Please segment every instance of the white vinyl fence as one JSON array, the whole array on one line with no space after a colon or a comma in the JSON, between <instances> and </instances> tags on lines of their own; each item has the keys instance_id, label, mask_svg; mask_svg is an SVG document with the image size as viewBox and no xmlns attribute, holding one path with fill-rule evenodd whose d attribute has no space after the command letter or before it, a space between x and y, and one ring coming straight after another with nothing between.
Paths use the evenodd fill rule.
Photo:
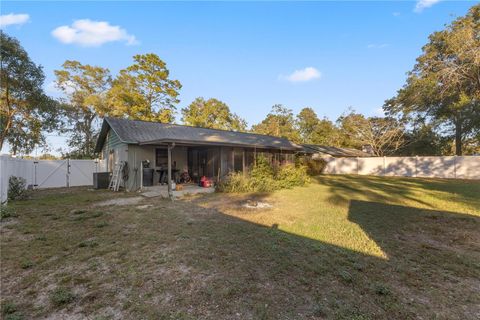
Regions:
<instances>
[{"instance_id":1,"label":"white vinyl fence","mask_svg":"<svg viewBox=\"0 0 480 320\"><path fill-rule=\"evenodd\" d=\"M7 201L8 189L8 181L11 176L21 177L25 179L27 187L35 188L48 188L61 187L84 186L93 185L93 172L100 172L105 170L106 164L104 160L73 160L69 159L63 160L34 160L13 158L7 155L0 155L0 203Z\"/></svg>"},{"instance_id":2,"label":"white vinyl fence","mask_svg":"<svg viewBox=\"0 0 480 320\"><path fill-rule=\"evenodd\" d=\"M355 158L324 158L327 163L324 174L353 174L364 175L387 176L422 177L462 179L480 179L480 156L440 156L423 157L377 157Z\"/></svg>"}]
</instances>

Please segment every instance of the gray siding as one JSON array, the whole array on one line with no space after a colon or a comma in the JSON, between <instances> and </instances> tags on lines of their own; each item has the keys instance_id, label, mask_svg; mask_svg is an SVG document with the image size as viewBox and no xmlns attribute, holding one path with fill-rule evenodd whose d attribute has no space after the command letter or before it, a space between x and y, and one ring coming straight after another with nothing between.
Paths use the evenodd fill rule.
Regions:
<instances>
[{"instance_id":1,"label":"gray siding","mask_svg":"<svg viewBox=\"0 0 480 320\"><path fill-rule=\"evenodd\" d=\"M107 166L107 171L112 171L113 169L112 165L110 164L109 157L112 152L113 154L113 160L114 164L123 161L127 161L128 153L128 145L121 142L119 138L113 130L109 130L106 140L106 142L103 147L102 152L102 157L106 160Z\"/></svg>"}]
</instances>

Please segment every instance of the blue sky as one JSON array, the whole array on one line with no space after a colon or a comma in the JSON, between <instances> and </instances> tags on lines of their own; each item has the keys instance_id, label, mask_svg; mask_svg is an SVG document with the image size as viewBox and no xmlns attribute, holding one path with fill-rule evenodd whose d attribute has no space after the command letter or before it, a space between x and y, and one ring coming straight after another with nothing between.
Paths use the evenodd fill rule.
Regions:
<instances>
[{"instance_id":1,"label":"blue sky","mask_svg":"<svg viewBox=\"0 0 480 320\"><path fill-rule=\"evenodd\" d=\"M54 80L53 73L67 59L77 60L83 63L107 67L114 73L131 64L133 54L155 52L166 62L172 77L182 82L179 109L186 106L196 97L214 97L224 101L251 125L262 120L274 104L281 103L297 112L305 106L312 107L318 114L334 120L349 107L368 115L378 115L384 100L392 97L403 84L406 72L411 69L430 33L440 30L457 16L464 15L476 1L452 1L423 0L419 1L323 2L211 2L207 3L191 2L18 2L2 1L1 12L3 16L14 14L2 19L2 28L9 34L17 37L35 62L45 67L47 93L55 95L51 84ZM61 144L60 140L50 139L54 144Z\"/></svg>"}]
</instances>

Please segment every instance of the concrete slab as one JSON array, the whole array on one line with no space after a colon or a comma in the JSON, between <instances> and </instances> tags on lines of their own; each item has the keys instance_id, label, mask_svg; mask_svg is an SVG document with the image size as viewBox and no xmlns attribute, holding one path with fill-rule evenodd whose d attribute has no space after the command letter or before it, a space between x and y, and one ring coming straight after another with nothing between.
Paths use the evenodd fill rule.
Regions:
<instances>
[{"instance_id":1,"label":"concrete slab","mask_svg":"<svg viewBox=\"0 0 480 320\"><path fill-rule=\"evenodd\" d=\"M172 195L176 198L180 198L187 195L200 194L211 193L215 192L215 188L211 187L212 188L206 188L200 187L196 185L184 185L182 190L174 190ZM148 198L157 197L168 198L168 187L165 185L158 185L160 186L144 187L141 193L141 195Z\"/></svg>"}]
</instances>

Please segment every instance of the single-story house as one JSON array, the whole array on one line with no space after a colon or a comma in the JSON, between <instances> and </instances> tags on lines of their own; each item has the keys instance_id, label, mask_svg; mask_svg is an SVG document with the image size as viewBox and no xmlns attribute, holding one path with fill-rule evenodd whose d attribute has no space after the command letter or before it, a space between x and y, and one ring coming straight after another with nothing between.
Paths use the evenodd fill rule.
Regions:
<instances>
[{"instance_id":1,"label":"single-story house","mask_svg":"<svg viewBox=\"0 0 480 320\"><path fill-rule=\"evenodd\" d=\"M244 172L254 162L257 156L261 154L269 159L274 164L293 162L295 153L302 152L303 147L283 138L265 135L212 129L165 123L120 119L122 118L105 117L101 129L95 149L101 159L107 160L107 171L112 172L115 165L121 162L128 162L128 178L124 183L124 187L129 191L134 191L140 189L143 179L142 162L148 160L151 168L155 168L153 181L157 185L162 170L187 172L194 182L204 176L217 180L225 176L231 171Z\"/></svg>"},{"instance_id":2,"label":"single-story house","mask_svg":"<svg viewBox=\"0 0 480 320\"><path fill-rule=\"evenodd\" d=\"M302 146L305 154L310 155L314 159L326 157L371 157L372 154L359 150L351 148L344 148L327 146L310 144L303 144Z\"/></svg>"}]
</instances>

